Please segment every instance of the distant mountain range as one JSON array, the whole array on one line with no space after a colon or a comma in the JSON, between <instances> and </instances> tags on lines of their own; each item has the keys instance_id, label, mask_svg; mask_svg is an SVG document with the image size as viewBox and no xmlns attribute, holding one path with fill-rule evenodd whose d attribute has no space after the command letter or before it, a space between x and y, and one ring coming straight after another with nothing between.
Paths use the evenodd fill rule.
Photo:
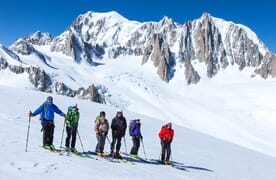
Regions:
<instances>
[{"instance_id":1,"label":"distant mountain range","mask_svg":"<svg viewBox=\"0 0 276 180\"><path fill-rule=\"evenodd\" d=\"M88 98L97 102L104 102L102 91L105 87L88 82L90 86L85 87L82 84L78 89L71 87L60 79L56 79L54 74L50 73L49 69L53 69L57 72L63 72L63 68L56 68L52 63L56 54L62 54L69 59L71 59L77 64L84 64L87 66L98 66L103 59L117 59L123 56L138 57L141 61L141 66L150 63L155 67L157 73L161 80L169 83L174 77L178 66L185 67L181 69L186 81L178 83L197 84L204 77L212 78L218 74L222 70L231 67L237 68L241 71L245 69L250 69L252 77L259 75L265 79L276 76L276 57L264 44L255 33L245 26L213 17L209 14L205 13L198 19L186 22L185 24L180 24L167 17L165 17L158 22L143 22L131 21L125 18L116 12L99 13L90 11L82 15L78 16L67 30L60 35L54 38L48 33L36 32L24 38L19 39L9 47L0 46L0 70L7 70L18 74L27 73L30 81L34 87L42 91L49 92L55 92L74 97ZM204 66L204 70L199 71L199 65ZM65 60L63 65L66 66Z\"/></svg>"}]
</instances>

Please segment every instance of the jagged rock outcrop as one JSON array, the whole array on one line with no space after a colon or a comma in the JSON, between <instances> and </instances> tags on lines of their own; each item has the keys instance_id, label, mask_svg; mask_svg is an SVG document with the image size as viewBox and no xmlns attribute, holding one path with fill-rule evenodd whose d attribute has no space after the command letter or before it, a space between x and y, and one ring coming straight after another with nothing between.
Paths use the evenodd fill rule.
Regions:
<instances>
[{"instance_id":1,"label":"jagged rock outcrop","mask_svg":"<svg viewBox=\"0 0 276 180\"><path fill-rule=\"evenodd\" d=\"M52 83L51 79L47 73L44 72L46 71L39 69L41 68L30 66L32 67L26 68L26 71L29 75L29 79L32 84L41 91L46 92L52 92L50 86L51 88Z\"/></svg>"},{"instance_id":2,"label":"jagged rock outcrop","mask_svg":"<svg viewBox=\"0 0 276 180\"><path fill-rule=\"evenodd\" d=\"M175 61L172 56L171 53L170 49L168 45L164 40L161 34L154 34L152 39L145 51L144 53L142 65L143 64L146 62L150 55L151 55L151 60L152 60L155 67L157 67L157 72L159 76L162 80L167 82L171 79L173 75L173 71L172 69L175 64Z\"/></svg>"},{"instance_id":3,"label":"jagged rock outcrop","mask_svg":"<svg viewBox=\"0 0 276 180\"><path fill-rule=\"evenodd\" d=\"M188 61L185 61L184 65L185 69L185 77L187 81L188 84L196 84L200 81L200 77L197 71L195 71L194 67L192 65L190 60L186 60Z\"/></svg>"},{"instance_id":4,"label":"jagged rock outcrop","mask_svg":"<svg viewBox=\"0 0 276 180\"><path fill-rule=\"evenodd\" d=\"M258 67L255 71L255 73L260 75L262 77L266 79L270 74L272 77L276 77L276 55L271 53L267 53L264 58L263 63L259 69Z\"/></svg>"},{"instance_id":5,"label":"jagged rock outcrop","mask_svg":"<svg viewBox=\"0 0 276 180\"><path fill-rule=\"evenodd\" d=\"M36 32L24 38L25 41L35 45L47 45L51 43L52 39L52 37L50 33L43 33L39 31Z\"/></svg>"},{"instance_id":6,"label":"jagged rock outcrop","mask_svg":"<svg viewBox=\"0 0 276 180\"><path fill-rule=\"evenodd\" d=\"M35 51L35 50L32 45L27 42L27 41L23 39L21 39L17 40L11 47L10 45L10 49L19 54L25 55L29 55L33 52Z\"/></svg>"}]
</instances>

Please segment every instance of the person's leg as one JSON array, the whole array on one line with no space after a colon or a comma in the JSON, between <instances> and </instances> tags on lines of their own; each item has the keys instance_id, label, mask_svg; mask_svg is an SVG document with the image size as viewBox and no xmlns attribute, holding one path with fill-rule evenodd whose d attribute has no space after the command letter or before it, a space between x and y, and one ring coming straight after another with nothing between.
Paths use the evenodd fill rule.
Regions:
<instances>
[{"instance_id":1,"label":"person's leg","mask_svg":"<svg viewBox=\"0 0 276 180\"><path fill-rule=\"evenodd\" d=\"M130 154L135 154L135 137L132 137L132 139L133 145L131 149Z\"/></svg>"},{"instance_id":2,"label":"person's leg","mask_svg":"<svg viewBox=\"0 0 276 180\"><path fill-rule=\"evenodd\" d=\"M166 149L165 145L165 141L161 141L161 161L163 162L165 159L165 153Z\"/></svg>"},{"instance_id":3,"label":"person's leg","mask_svg":"<svg viewBox=\"0 0 276 180\"><path fill-rule=\"evenodd\" d=\"M105 137L102 133L100 136L99 148L99 152L102 153L103 153L105 144Z\"/></svg>"},{"instance_id":4,"label":"person's leg","mask_svg":"<svg viewBox=\"0 0 276 180\"><path fill-rule=\"evenodd\" d=\"M66 131L67 135L65 143L66 148L69 148L70 146L71 132L71 128L66 126Z\"/></svg>"},{"instance_id":5,"label":"person's leg","mask_svg":"<svg viewBox=\"0 0 276 180\"><path fill-rule=\"evenodd\" d=\"M136 148L137 146L136 150L136 154L138 154L139 149L140 145L140 137L137 137L136 142Z\"/></svg>"},{"instance_id":6,"label":"person's leg","mask_svg":"<svg viewBox=\"0 0 276 180\"><path fill-rule=\"evenodd\" d=\"M45 124L44 125L44 132L45 144L47 145L51 145L50 140L51 133L51 129L49 123Z\"/></svg>"},{"instance_id":7,"label":"person's leg","mask_svg":"<svg viewBox=\"0 0 276 180\"><path fill-rule=\"evenodd\" d=\"M49 128L49 141L50 145L53 145L54 133L54 124L52 123L50 123Z\"/></svg>"},{"instance_id":8,"label":"person's leg","mask_svg":"<svg viewBox=\"0 0 276 180\"><path fill-rule=\"evenodd\" d=\"M139 142L139 137L133 137L132 141L133 139L133 146L131 154L137 155L138 153L139 146L140 140Z\"/></svg>"},{"instance_id":9,"label":"person's leg","mask_svg":"<svg viewBox=\"0 0 276 180\"><path fill-rule=\"evenodd\" d=\"M116 143L116 138L113 134L112 136L111 149L111 153L112 155L114 151L114 147Z\"/></svg>"},{"instance_id":10,"label":"person's leg","mask_svg":"<svg viewBox=\"0 0 276 180\"><path fill-rule=\"evenodd\" d=\"M116 154L119 154L121 146L121 141L122 137L117 137L117 141L116 150Z\"/></svg>"},{"instance_id":11,"label":"person's leg","mask_svg":"<svg viewBox=\"0 0 276 180\"><path fill-rule=\"evenodd\" d=\"M49 145L47 144L47 140L46 137L47 139L46 132L46 128L47 128L45 124L42 125L43 139L43 146Z\"/></svg>"},{"instance_id":12,"label":"person's leg","mask_svg":"<svg viewBox=\"0 0 276 180\"><path fill-rule=\"evenodd\" d=\"M166 161L170 161L171 149L171 143L167 142L166 145L167 143L166 147L167 151L166 156Z\"/></svg>"},{"instance_id":13,"label":"person's leg","mask_svg":"<svg viewBox=\"0 0 276 180\"><path fill-rule=\"evenodd\" d=\"M77 128L73 128L71 132L72 132L72 136L71 147L73 149L75 149L76 139L77 132Z\"/></svg>"}]
</instances>

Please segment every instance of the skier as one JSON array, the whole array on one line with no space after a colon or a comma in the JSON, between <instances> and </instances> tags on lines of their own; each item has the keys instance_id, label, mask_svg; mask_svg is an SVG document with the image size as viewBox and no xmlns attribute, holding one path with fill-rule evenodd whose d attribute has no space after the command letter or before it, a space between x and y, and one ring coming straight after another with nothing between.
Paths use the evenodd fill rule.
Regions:
<instances>
[{"instance_id":1,"label":"skier","mask_svg":"<svg viewBox=\"0 0 276 180\"><path fill-rule=\"evenodd\" d=\"M104 150L105 142L108 132L109 128L109 124L107 119L105 117L105 112L103 111L101 111L99 116L96 117L95 124L95 129L96 137L98 142L96 147L96 151L97 155L102 156L104 156Z\"/></svg>"},{"instance_id":2,"label":"skier","mask_svg":"<svg viewBox=\"0 0 276 180\"><path fill-rule=\"evenodd\" d=\"M135 157L133 158L138 158L138 152L140 145L140 139L142 140L141 130L141 126L140 119L134 119L136 120L132 120L131 124L130 122L129 131L131 137L132 135L133 146L130 152L130 156Z\"/></svg>"},{"instance_id":3,"label":"skier","mask_svg":"<svg viewBox=\"0 0 276 180\"><path fill-rule=\"evenodd\" d=\"M30 110L29 115L31 117L32 117L37 115L41 113L41 117L40 118L42 127L43 135L43 147L46 149L54 150L55 148L53 144L54 132L54 112L60 115L60 116L64 116L66 119L66 115L54 104L53 103L53 98L50 96L49 95L44 103L37 108L33 113Z\"/></svg>"},{"instance_id":4,"label":"skier","mask_svg":"<svg viewBox=\"0 0 276 180\"><path fill-rule=\"evenodd\" d=\"M170 164L170 160L171 148L171 143L174 137L174 130L172 128L172 123L169 123L162 127L159 133L159 137L161 140L161 145L162 149L161 160L163 164Z\"/></svg>"},{"instance_id":5,"label":"skier","mask_svg":"<svg viewBox=\"0 0 276 180\"><path fill-rule=\"evenodd\" d=\"M116 116L117 117L114 117L111 124L112 134L111 151L111 156L115 157L116 158L122 158L120 154L119 155L120 150L122 137L126 136L125 135L126 130L127 126L125 117L123 116L123 112L120 110L118 110ZM114 147L116 144L116 152L114 155Z\"/></svg>"},{"instance_id":6,"label":"skier","mask_svg":"<svg viewBox=\"0 0 276 180\"><path fill-rule=\"evenodd\" d=\"M80 115L78 109L77 105L73 106L69 106L68 111L66 117L66 129L67 135L65 143L66 149L66 150L74 152L76 152L75 143L76 145L76 138L78 127L78 123ZM70 146L70 140L71 142L71 149Z\"/></svg>"}]
</instances>

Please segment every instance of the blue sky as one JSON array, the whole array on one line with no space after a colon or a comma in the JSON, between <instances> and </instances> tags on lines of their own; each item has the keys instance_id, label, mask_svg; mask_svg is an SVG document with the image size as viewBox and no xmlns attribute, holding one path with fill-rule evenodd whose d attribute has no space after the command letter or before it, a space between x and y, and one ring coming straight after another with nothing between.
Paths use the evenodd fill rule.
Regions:
<instances>
[{"instance_id":1,"label":"blue sky","mask_svg":"<svg viewBox=\"0 0 276 180\"><path fill-rule=\"evenodd\" d=\"M90 10L98 12L116 11L130 20L145 21L158 21L164 16L168 16L177 22L184 23L189 20L199 18L203 12L208 12L213 16L221 18L245 25L252 29L267 46L271 51L276 52L276 1L270 0L255 1L243 0L161 0L8 0L1 2L0 15L0 43L8 46L18 38L24 37L36 31L49 32L54 36L56 36L63 32L73 21L77 16Z\"/></svg>"}]
</instances>

